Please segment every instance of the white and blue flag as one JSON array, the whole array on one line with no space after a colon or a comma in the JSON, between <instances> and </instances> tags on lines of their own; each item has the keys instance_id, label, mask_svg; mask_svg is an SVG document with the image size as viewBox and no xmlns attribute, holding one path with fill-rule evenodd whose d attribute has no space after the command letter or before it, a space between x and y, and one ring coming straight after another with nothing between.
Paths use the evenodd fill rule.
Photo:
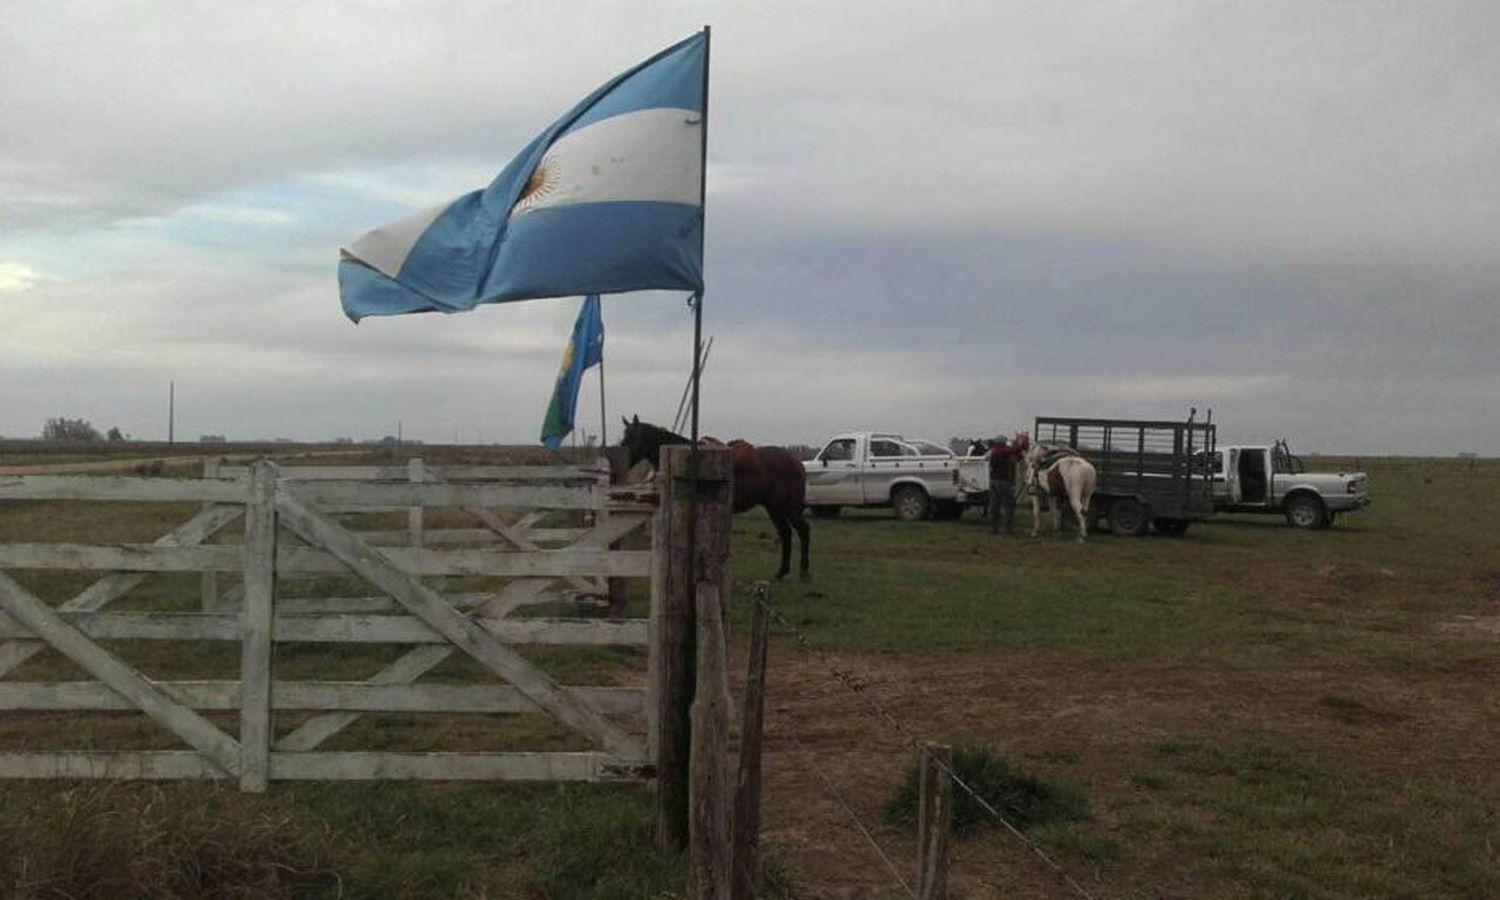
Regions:
<instances>
[{"instance_id":1,"label":"white and blue flag","mask_svg":"<svg viewBox=\"0 0 1500 900\"><path fill-rule=\"evenodd\" d=\"M487 187L369 232L341 251L339 278L342 306L350 319L426 311L461 312L483 303L652 289L702 291L704 74L707 35L701 32L661 52L603 85L527 145Z\"/></svg>"}]
</instances>

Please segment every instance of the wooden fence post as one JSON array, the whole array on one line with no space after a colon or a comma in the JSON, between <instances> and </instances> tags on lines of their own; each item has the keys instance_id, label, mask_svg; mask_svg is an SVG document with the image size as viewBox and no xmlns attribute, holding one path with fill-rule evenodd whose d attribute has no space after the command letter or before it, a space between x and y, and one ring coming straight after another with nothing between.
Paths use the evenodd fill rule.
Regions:
<instances>
[{"instance_id":1,"label":"wooden fence post","mask_svg":"<svg viewBox=\"0 0 1500 900\"><path fill-rule=\"evenodd\" d=\"M653 527L653 550L650 678L652 702L648 723L650 748L657 770L657 845L666 852L680 852L689 841L689 761L691 757L691 708L695 690L696 614L697 582L716 584L720 601L729 594L728 543L731 468L727 450L671 446L662 448L657 477L661 497Z\"/></svg>"},{"instance_id":2,"label":"wooden fence post","mask_svg":"<svg viewBox=\"0 0 1500 900\"><path fill-rule=\"evenodd\" d=\"M250 792L264 792L268 786L269 754L272 737L271 702L276 536L277 522L275 498L279 471L274 463L262 459L253 466L244 527L244 599L241 620L242 643L240 748L241 752L240 789Z\"/></svg>"},{"instance_id":3,"label":"wooden fence post","mask_svg":"<svg viewBox=\"0 0 1500 900\"><path fill-rule=\"evenodd\" d=\"M732 900L755 900L759 884L759 841L761 790L761 757L765 676L770 624L770 617L765 605L769 584L762 582L756 586L756 601L753 611L746 685L741 724L738 769L734 805L732 865L733 869Z\"/></svg>"},{"instance_id":4,"label":"wooden fence post","mask_svg":"<svg viewBox=\"0 0 1500 900\"><path fill-rule=\"evenodd\" d=\"M690 498L674 486L686 474L688 447L663 447L658 464L659 504L653 520L650 630L648 736L650 753L656 767L657 814L656 841L661 851L674 854L685 849L688 841L688 766L690 733L689 712L693 691L694 601L688 581L687 561L690 555Z\"/></svg>"},{"instance_id":5,"label":"wooden fence post","mask_svg":"<svg viewBox=\"0 0 1500 900\"><path fill-rule=\"evenodd\" d=\"M724 599L717 584L699 580L696 601L697 665L696 688L691 717L692 732L690 766L690 839L692 863L693 896L699 900L730 900L733 877L731 831L733 793L729 748L729 699L725 630L721 609Z\"/></svg>"},{"instance_id":6,"label":"wooden fence post","mask_svg":"<svg viewBox=\"0 0 1500 900\"><path fill-rule=\"evenodd\" d=\"M629 452L627 448L618 446L603 447L603 455L609 470L608 484L617 485L624 482L628 473ZM608 614L611 618L624 616L628 602L628 582L621 578L607 578L606 587L608 602ZM625 540L610 543L610 549L620 549L626 546ZM607 512L600 512L601 517L609 516Z\"/></svg>"},{"instance_id":7,"label":"wooden fence post","mask_svg":"<svg viewBox=\"0 0 1500 900\"><path fill-rule=\"evenodd\" d=\"M201 609L205 612L215 611L219 603L219 577L217 572L203 572L200 577L201 581ZM215 480L219 477L220 457L212 457L204 461L203 480ZM204 510L211 508L215 504L205 503Z\"/></svg>"},{"instance_id":8,"label":"wooden fence post","mask_svg":"<svg viewBox=\"0 0 1500 900\"><path fill-rule=\"evenodd\" d=\"M413 506L408 509L408 528L411 546L416 547L422 547L424 542L424 506ZM408 460L408 480L412 483L419 484L423 482L425 478L423 460L419 457Z\"/></svg>"},{"instance_id":9,"label":"wooden fence post","mask_svg":"<svg viewBox=\"0 0 1500 900\"><path fill-rule=\"evenodd\" d=\"M953 780L951 774L952 756L950 746L923 742L919 752L919 792L916 900L947 900L948 849L952 817Z\"/></svg>"}]
</instances>

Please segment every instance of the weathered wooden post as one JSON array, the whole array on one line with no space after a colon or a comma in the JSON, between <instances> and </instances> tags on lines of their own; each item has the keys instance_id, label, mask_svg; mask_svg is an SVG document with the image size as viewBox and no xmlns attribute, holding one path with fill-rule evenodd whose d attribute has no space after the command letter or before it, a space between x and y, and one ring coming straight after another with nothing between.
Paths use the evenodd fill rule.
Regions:
<instances>
[{"instance_id":1,"label":"weathered wooden post","mask_svg":"<svg viewBox=\"0 0 1500 900\"><path fill-rule=\"evenodd\" d=\"M201 609L205 612L215 611L219 604L219 576L217 572L206 571L201 574ZM204 461L203 480L217 480L219 476L220 457L212 457ZM205 502L204 509L211 508L214 504Z\"/></svg>"},{"instance_id":2,"label":"weathered wooden post","mask_svg":"<svg viewBox=\"0 0 1500 900\"><path fill-rule=\"evenodd\" d=\"M251 792L265 792L268 780L270 744L273 736L271 714L272 662L277 514L275 496L279 471L273 462L262 460L253 466L245 516L243 557L244 599L241 615L242 662L241 670L240 789Z\"/></svg>"},{"instance_id":3,"label":"weathered wooden post","mask_svg":"<svg viewBox=\"0 0 1500 900\"><path fill-rule=\"evenodd\" d=\"M739 756L734 805L732 864L733 868L732 900L752 900L758 893L759 869L759 841L761 790L761 757L765 674L770 625L770 617L766 606L769 583L760 581L755 587L756 604L753 611L746 686L741 722Z\"/></svg>"},{"instance_id":4,"label":"weathered wooden post","mask_svg":"<svg viewBox=\"0 0 1500 900\"><path fill-rule=\"evenodd\" d=\"M698 585L706 584L717 588L717 595L707 599L718 609L729 594L728 543L731 466L727 450L672 446L661 449L657 478L661 496L653 528L653 552L650 672L651 694L655 701L650 711L649 734L657 775L657 844L664 852L679 852L687 847L690 836L690 761L692 754L691 710L696 687Z\"/></svg>"},{"instance_id":5,"label":"weathered wooden post","mask_svg":"<svg viewBox=\"0 0 1500 900\"><path fill-rule=\"evenodd\" d=\"M609 470L607 484L616 485L623 483L628 475L629 463L629 452L627 448L618 446L603 447L603 455ZM608 614L611 618L624 616L628 602L628 583L626 579L614 577L606 579L606 587L608 602ZM619 549L625 547L627 538L610 544L610 549ZM602 517L608 515L607 511L598 514Z\"/></svg>"},{"instance_id":6,"label":"weathered wooden post","mask_svg":"<svg viewBox=\"0 0 1500 900\"><path fill-rule=\"evenodd\" d=\"M917 864L915 897L919 900L947 900L948 849L952 818L953 779L951 774L952 754L949 746L923 742L919 752L919 792Z\"/></svg>"},{"instance_id":7,"label":"weathered wooden post","mask_svg":"<svg viewBox=\"0 0 1500 900\"><path fill-rule=\"evenodd\" d=\"M733 793L729 746L730 727L727 650L722 608L724 597L718 585L708 581L698 581L696 601L696 689L691 712L690 803L691 807L689 824L694 898L698 900L730 900L733 877L732 811Z\"/></svg>"},{"instance_id":8,"label":"weathered wooden post","mask_svg":"<svg viewBox=\"0 0 1500 900\"><path fill-rule=\"evenodd\" d=\"M413 506L408 509L408 528L411 546L421 548L424 542L424 523L425 519L424 506ZM420 484L425 480L424 466L422 458L413 458L408 461L408 479L411 483Z\"/></svg>"}]
</instances>

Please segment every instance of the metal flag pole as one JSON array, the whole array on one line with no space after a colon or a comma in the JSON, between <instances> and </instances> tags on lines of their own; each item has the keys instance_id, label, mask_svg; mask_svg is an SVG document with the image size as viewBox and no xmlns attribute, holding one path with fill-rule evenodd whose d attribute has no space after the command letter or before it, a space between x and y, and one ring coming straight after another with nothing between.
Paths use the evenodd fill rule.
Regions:
<instances>
[{"instance_id":1,"label":"metal flag pole","mask_svg":"<svg viewBox=\"0 0 1500 900\"><path fill-rule=\"evenodd\" d=\"M601 418L600 446L601 450L608 445L607 432L607 418L605 388L604 359L601 353L599 365L600 402Z\"/></svg>"},{"instance_id":2,"label":"metal flag pole","mask_svg":"<svg viewBox=\"0 0 1500 900\"><path fill-rule=\"evenodd\" d=\"M703 30L705 40L702 82L702 103L700 202L700 264L705 263L707 150L709 119L709 81L711 38L711 27L706 24ZM693 299L694 329L692 385L691 441L695 447L699 437L700 388L702 353L702 311L704 291L700 290Z\"/></svg>"}]
</instances>

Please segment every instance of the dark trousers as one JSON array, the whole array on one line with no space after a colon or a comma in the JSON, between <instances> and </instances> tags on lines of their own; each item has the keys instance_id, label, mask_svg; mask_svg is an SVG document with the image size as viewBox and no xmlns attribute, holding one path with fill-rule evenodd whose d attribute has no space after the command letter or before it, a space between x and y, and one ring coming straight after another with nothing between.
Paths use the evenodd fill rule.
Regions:
<instances>
[{"instance_id":1,"label":"dark trousers","mask_svg":"<svg viewBox=\"0 0 1500 900\"><path fill-rule=\"evenodd\" d=\"M989 508L992 533L999 533L1002 527L1007 534L1012 532L1015 510L1015 492L1014 485L1008 482L992 483L989 492Z\"/></svg>"}]
</instances>

